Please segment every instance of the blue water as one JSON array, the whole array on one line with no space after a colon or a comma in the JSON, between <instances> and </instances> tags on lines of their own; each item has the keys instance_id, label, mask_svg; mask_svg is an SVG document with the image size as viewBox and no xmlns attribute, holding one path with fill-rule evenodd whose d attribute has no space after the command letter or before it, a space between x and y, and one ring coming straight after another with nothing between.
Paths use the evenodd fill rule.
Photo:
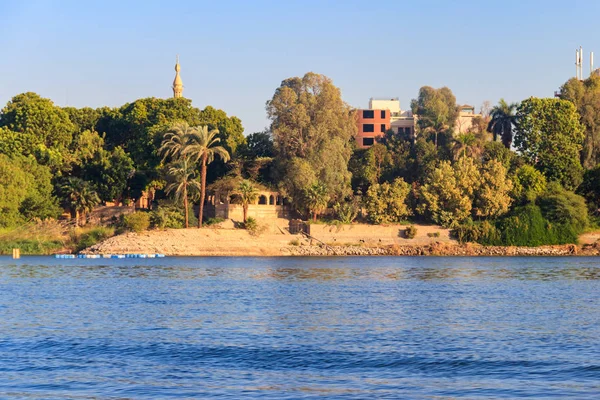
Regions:
<instances>
[{"instance_id":1,"label":"blue water","mask_svg":"<svg viewBox=\"0 0 600 400\"><path fill-rule=\"evenodd\" d=\"M15 261L0 256L0 398L47 399L194 399L198 398L267 399L326 398L353 399L450 399L551 398L600 399L600 258L184 258L109 260L58 260L42 257L28 257Z\"/></svg>"}]
</instances>

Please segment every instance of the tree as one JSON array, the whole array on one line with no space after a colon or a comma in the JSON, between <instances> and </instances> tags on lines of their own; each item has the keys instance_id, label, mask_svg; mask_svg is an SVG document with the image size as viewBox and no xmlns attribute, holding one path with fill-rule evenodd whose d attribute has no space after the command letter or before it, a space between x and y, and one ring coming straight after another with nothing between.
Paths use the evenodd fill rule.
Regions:
<instances>
[{"instance_id":1,"label":"tree","mask_svg":"<svg viewBox=\"0 0 600 400\"><path fill-rule=\"evenodd\" d=\"M583 127L579 121L579 116L573 103L565 100L551 98L547 99L532 98L522 101L517 112L517 126L515 138L515 143L518 149L528 162L542 172L549 181L557 181L566 188L572 190L578 187L582 180L583 170L579 160L579 153L582 147L584 132Z\"/></svg>"},{"instance_id":2,"label":"tree","mask_svg":"<svg viewBox=\"0 0 600 400\"><path fill-rule=\"evenodd\" d=\"M483 165L481 176L481 183L476 192L475 199L475 214L478 216L495 218L507 213L511 204L512 200L510 196L510 192L513 187L513 183L507 176L507 170L500 162L493 160Z\"/></svg>"},{"instance_id":3,"label":"tree","mask_svg":"<svg viewBox=\"0 0 600 400\"><path fill-rule=\"evenodd\" d=\"M351 140L355 137L357 130L355 116L350 107L342 100L340 90L325 76L313 73L308 73L301 78L297 77L284 80L266 106L268 115L271 120L271 131L273 135L276 157L276 166L281 175L281 189L291 200L296 209L303 209L304 192L318 181L323 183L327 189L329 198L336 200L342 199L349 194L351 176L348 170L348 162L352 153ZM301 174L305 177L300 181L296 181L290 177L299 175L299 171L295 170L298 165L302 166Z\"/></svg>"},{"instance_id":4,"label":"tree","mask_svg":"<svg viewBox=\"0 0 600 400\"><path fill-rule=\"evenodd\" d=\"M35 155L39 162L51 166L55 171L62 169L64 160L61 156L71 143L76 128L69 119L69 115L62 109L54 104L51 100L43 98L33 92L28 92L13 97L0 113L0 128L4 127L11 131L19 134L13 138L19 142L15 145L23 155Z\"/></svg>"},{"instance_id":5,"label":"tree","mask_svg":"<svg viewBox=\"0 0 600 400\"><path fill-rule=\"evenodd\" d=\"M258 191L251 181L247 180L243 180L239 185L235 193L239 198L242 205L243 211L243 222L246 223L247 219L248 206L256 200L258 196Z\"/></svg>"},{"instance_id":6,"label":"tree","mask_svg":"<svg viewBox=\"0 0 600 400\"><path fill-rule=\"evenodd\" d=\"M534 203L539 196L546 190L547 182L544 175L533 167L529 165L522 165L516 172L513 177L513 181L514 183L512 195L515 200L519 203Z\"/></svg>"},{"instance_id":7,"label":"tree","mask_svg":"<svg viewBox=\"0 0 600 400\"><path fill-rule=\"evenodd\" d=\"M171 126L164 135L163 140L159 149L159 153L162 157L164 162L166 159L179 160L186 157L185 150L189 144L190 136L194 132L195 128L192 128L187 122L178 122Z\"/></svg>"},{"instance_id":8,"label":"tree","mask_svg":"<svg viewBox=\"0 0 600 400\"><path fill-rule=\"evenodd\" d=\"M79 178L73 177L69 177L64 180L59 189L63 205L70 210L72 218L75 218L75 225L79 224L80 219L85 219L86 214L92 211L100 202L99 196L90 183Z\"/></svg>"},{"instance_id":9,"label":"tree","mask_svg":"<svg viewBox=\"0 0 600 400\"><path fill-rule=\"evenodd\" d=\"M465 220L471 215L473 199L473 194L477 188L476 184L479 182L479 172L474 166L472 159L465 157L462 162L456 164L454 168L448 161L442 161L439 166L426 178L425 183L420 189L420 203L417 208L418 213L445 227L453 227Z\"/></svg>"},{"instance_id":10,"label":"tree","mask_svg":"<svg viewBox=\"0 0 600 400\"><path fill-rule=\"evenodd\" d=\"M169 182L165 189L166 193L169 194L174 192L177 203L183 203L185 219L185 227L189 228L189 204L190 194L201 190L201 184L195 179L196 173L193 165L188 158L182 158L173 163L168 169L167 175Z\"/></svg>"},{"instance_id":11,"label":"tree","mask_svg":"<svg viewBox=\"0 0 600 400\"><path fill-rule=\"evenodd\" d=\"M417 127L423 133L432 133L434 137L434 142L436 149L438 146L438 134L445 134L451 137L453 129L456 123L458 116L458 109L455 97L450 89L446 87L435 89L428 86L420 87L418 98L411 101L411 107L413 114L417 116Z\"/></svg>"},{"instance_id":12,"label":"tree","mask_svg":"<svg viewBox=\"0 0 600 400\"><path fill-rule=\"evenodd\" d=\"M313 183L312 185L305 189L305 203L309 211L313 217L313 221L316 221L318 214L324 210L327 206L329 199L328 191L326 186L321 183Z\"/></svg>"},{"instance_id":13,"label":"tree","mask_svg":"<svg viewBox=\"0 0 600 400\"><path fill-rule=\"evenodd\" d=\"M589 206L591 211L597 216L600 211L600 163L594 168L585 172L582 184L580 186L578 189L578 193L583 196L586 200Z\"/></svg>"},{"instance_id":14,"label":"tree","mask_svg":"<svg viewBox=\"0 0 600 400\"><path fill-rule=\"evenodd\" d=\"M238 150L242 156L248 159L251 159L267 157L274 157L275 151L271 132L267 131L263 131L261 132L256 132L251 134L246 137L246 142L245 146L241 146L242 148Z\"/></svg>"},{"instance_id":15,"label":"tree","mask_svg":"<svg viewBox=\"0 0 600 400\"><path fill-rule=\"evenodd\" d=\"M374 184L368 189L365 201L366 210L370 221L377 224L399 222L403 219L411 214L406 201L407 197L410 192L410 185L401 178L396 178L393 183Z\"/></svg>"},{"instance_id":16,"label":"tree","mask_svg":"<svg viewBox=\"0 0 600 400\"><path fill-rule=\"evenodd\" d=\"M473 157L477 152L477 139L475 135L471 133L462 133L457 136L455 140L454 154L456 159L467 156Z\"/></svg>"},{"instance_id":17,"label":"tree","mask_svg":"<svg viewBox=\"0 0 600 400\"><path fill-rule=\"evenodd\" d=\"M544 193L536 200L545 218L554 223L572 227L578 233L582 233L589 224L587 208L584 198L563 188L557 182L552 182Z\"/></svg>"},{"instance_id":18,"label":"tree","mask_svg":"<svg viewBox=\"0 0 600 400\"><path fill-rule=\"evenodd\" d=\"M110 151L102 149L94 154L93 158L84 164L82 172L83 179L92 183L99 196L102 201L107 202L121 199L127 187L128 179L134 171L132 161L122 148L119 146Z\"/></svg>"},{"instance_id":19,"label":"tree","mask_svg":"<svg viewBox=\"0 0 600 400\"><path fill-rule=\"evenodd\" d=\"M229 161L230 157L229 153L224 147L217 145L220 141L217 129L209 130L207 126L198 126L189 135L188 140L188 144L183 152L183 156L189 157L192 162L200 163L201 173L201 184L198 223L199 229L202 225L204 205L206 190L207 165L211 163L218 157L225 162Z\"/></svg>"},{"instance_id":20,"label":"tree","mask_svg":"<svg viewBox=\"0 0 600 400\"><path fill-rule=\"evenodd\" d=\"M208 106L199 112L199 125L206 125L210 131L215 130L218 132L218 137L222 145L232 157L236 155L238 147L244 147L247 141L245 136L243 135L244 129L240 119L234 116L228 117L226 113L222 110L216 109L211 106Z\"/></svg>"},{"instance_id":21,"label":"tree","mask_svg":"<svg viewBox=\"0 0 600 400\"><path fill-rule=\"evenodd\" d=\"M580 121L585 128L585 136L581 153L580 160L584 168L590 169L596 166L600 161L600 76L593 74L589 78L583 81L573 78L567 81L560 89L560 98L571 102L575 105L580 116Z\"/></svg>"},{"instance_id":22,"label":"tree","mask_svg":"<svg viewBox=\"0 0 600 400\"><path fill-rule=\"evenodd\" d=\"M513 139L513 128L516 124L517 117L515 113L518 106L518 103L508 103L503 99L501 99L498 105L493 107L490 114L491 118L488 127L488 131L492 133L494 142L500 137L502 142L507 149L510 149Z\"/></svg>"}]
</instances>

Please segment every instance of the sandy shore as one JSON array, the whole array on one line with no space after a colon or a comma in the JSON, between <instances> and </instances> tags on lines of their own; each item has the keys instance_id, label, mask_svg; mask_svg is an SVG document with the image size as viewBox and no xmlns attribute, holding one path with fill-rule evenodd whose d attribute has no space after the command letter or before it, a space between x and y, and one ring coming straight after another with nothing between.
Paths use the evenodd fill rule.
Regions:
<instances>
[{"instance_id":1,"label":"sandy shore","mask_svg":"<svg viewBox=\"0 0 600 400\"><path fill-rule=\"evenodd\" d=\"M588 240L583 245L547 246L534 248L514 247L489 247L472 244L461 245L449 238L449 231L435 226L418 226L418 235L413 239L407 239L403 237L404 226L390 226L354 225L338 227L323 225L311 225L311 234L318 240L311 240L299 235L292 235L275 224L266 228L264 233L255 236L242 229L212 227L202 228L156 230L139 233L128 233L116 236L87 249L82 253L95 254L111 254L158 253L170 256L316 256L339 255L427 255L480 256L525 255L537 256L552 255L600 255L600 242Z\"/></svg>"}]
</instances>

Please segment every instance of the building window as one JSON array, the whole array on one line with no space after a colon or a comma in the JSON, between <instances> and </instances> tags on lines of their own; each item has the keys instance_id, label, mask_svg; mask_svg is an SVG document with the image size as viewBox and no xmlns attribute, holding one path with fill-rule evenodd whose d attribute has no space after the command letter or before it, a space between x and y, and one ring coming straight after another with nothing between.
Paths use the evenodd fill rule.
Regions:
<instances>
[{"instance_id":1,"label":"building window","mask_svg":"<svg viewBox=\"0 0 600 400\"><path fill-rule=\"evenodd\" d=\"M385 110L381 110L381 118L384 119L386 118L386 112Z\"/></svg>"},{"instance_id":2,"label":"building window","mask_svg":"<svg viewBox=\"0 0 600 400\"><path fill-rule=\"evenodd\" d=\"M381 124L380 128L381 130L381 132L385 133L386 129L386 124Z\"/></svg>"},{"instance_id":3,"label":"building window","mask_svg":"<svg viewBox=\"0 0 600 400\"><path fill-rule=\"evenodd\" d=\"M363 138L362 141L363 146L372 146L374 143L374 138Z\"/></svg>"},{"instance_id":4,"label":"building window","mask_svg":"<svg viewBox=\"0 0 600 400\"><path fill-rule=\"evenodd\" d=\"M404 135L404 128L402 127L398 127L398 134L402 135L403 133Z\"/></svg>"},{"instance_id":5,"label":"building window","mask_svg":"<svg viewBox=\"0 0 600 400\"><path fill-rule=\"evenodd\" d=\"M405 129L405 134L407 135L411 135L411 129L412 128L408 127L406 128Z\"/></svg>"},{"instance_id":6,"label":"building window","mask_svg":"<svg viewBox=\"0 0 600 400\"><path fill-rule=\"evenodd\" d=\"M374 124L363 124L363 132L374 132Z\"/></svg>"},{"instance_id":7,"label":"building window","mask_svg":"<svg viewBox=\"0 0 600 400\"><path fill-rule=\"evenodd\" d=\"M373 119L374 117L374 110L363 110L363 119Z\"/></svg>"}]
</instances>

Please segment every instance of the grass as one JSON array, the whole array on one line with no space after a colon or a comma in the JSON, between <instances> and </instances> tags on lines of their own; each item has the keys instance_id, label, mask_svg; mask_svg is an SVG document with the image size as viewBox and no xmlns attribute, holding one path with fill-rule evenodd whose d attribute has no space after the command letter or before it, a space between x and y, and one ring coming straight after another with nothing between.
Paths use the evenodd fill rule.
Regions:
<instances>
[{"instance_id":1,"label":"grass","mask_svg":"<svg viewBox=\"0 0 600 400\"><path fill-rule=\"evenodd\" d=\"M114 228L101 226L93 226L78 228L70 228L63 224L57 221L43 221L45 222L31 223L19 227L7 228L0 228L0 255L7 255L12 254L12 249L19 248L22 255L48 255L63 251L72 252L77 252L82 250L114 235Z\"/></svg>"}]
</instances>

